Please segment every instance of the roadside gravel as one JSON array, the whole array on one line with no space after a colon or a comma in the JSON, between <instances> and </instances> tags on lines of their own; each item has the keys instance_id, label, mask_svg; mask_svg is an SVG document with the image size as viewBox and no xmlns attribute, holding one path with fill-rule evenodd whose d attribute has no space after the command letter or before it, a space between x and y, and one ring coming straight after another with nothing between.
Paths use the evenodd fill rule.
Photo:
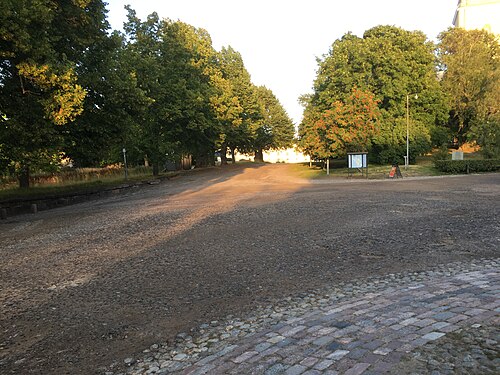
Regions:
<instances>
[{"instance_id":1,"label":"roadside gravel","mask_svg":"<svg viewBox=\"0 0 500 375\"><path fill-rule=\"evenodd\" d=\"M499 213L500 174L407 181L354 181L343 184L311 183L291 175L287 165L248 165L202 171L118 196L5 220L0 225L0 372L6 374L80 374L102 373L116 360L122 367L126 358L136 358L142 350L160 342L174 343L178 333L207 322L220 321L229 315L242 316L260 305L267 306L277 300L300 297L318 289L390 274L424 271L438 264L497 257L500 240Z\"/></svg>"}]
</instances>

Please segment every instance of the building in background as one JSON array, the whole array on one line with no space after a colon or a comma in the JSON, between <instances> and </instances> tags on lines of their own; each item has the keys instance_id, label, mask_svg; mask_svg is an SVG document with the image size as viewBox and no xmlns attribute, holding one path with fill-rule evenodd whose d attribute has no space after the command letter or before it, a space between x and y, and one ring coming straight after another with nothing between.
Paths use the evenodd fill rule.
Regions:
<instances>
[{"instance_id":1,"label":"building in background","mask_svg":"<svg viewBox=\"0 0 500 375\"><path fill-rule=\"evenodd\" d=\"M301 163L310 162L311 159L309 155L305 155L295 144L293 147L287 149L273 150L268 150L263 152L263 156L264 162L273 163ZM236 151L235 158L236 161L254 161L254 154L245 154L237 152ZM228 161L229 163L232 157L228 156Z\"/></svg>"},{"instance_id":2,"label":"building in background","mask_svg":"<svg viewBox=\"0 0 500 375\"><path fill-rule=\"evenodd\" d=\"M468 30L479 29L483 29L498 35L500 35L500 0L459 0L453 21L454 26Z\"/></svg>"}]
</instances>

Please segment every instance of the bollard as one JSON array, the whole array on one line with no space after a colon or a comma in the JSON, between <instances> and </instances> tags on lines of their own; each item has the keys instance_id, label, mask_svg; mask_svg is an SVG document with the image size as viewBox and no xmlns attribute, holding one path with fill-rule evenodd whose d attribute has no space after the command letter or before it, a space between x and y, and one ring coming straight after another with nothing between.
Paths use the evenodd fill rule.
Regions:
<instances>
[{"instance_id":1,"label":"bollard","mask_svg":"<svg viewBox=\"0 0 500 375\"><path fill-rule=\"evenodd\" d=\"M36 214L38 210L37 204L31 204L31 213Z\"/></svg>"},{"instance_id":2,"label":"bollard","mask_svg":"<svg viewBox=\"0 0 500 375\"><path fill-rule=\"evenodd\" d=\"M1 208L0 211L0 219L4 220L7 219L7 210L5 208Z\"/></svg>"}]
</instances>

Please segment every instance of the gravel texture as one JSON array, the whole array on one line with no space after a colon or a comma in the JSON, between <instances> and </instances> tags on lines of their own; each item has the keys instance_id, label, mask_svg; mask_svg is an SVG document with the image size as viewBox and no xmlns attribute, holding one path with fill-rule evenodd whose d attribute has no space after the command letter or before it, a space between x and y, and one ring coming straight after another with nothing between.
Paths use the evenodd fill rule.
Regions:
<instances>
[{"instance_id":1,"label":"gravel texture","mask_svg":"<svg viewBox=\"0 0 500 375\"><path fill-rule=\"evenodd\" d=\"M276 301L307 296L313 290L402 272L426 270L438 264L496 257L500 241L499 212L500 174L391 181L308 182L294 177L287 165L242 165L201 171L153 186L138 188L124 195L0 221L0 374L81 374L102 373L116 360L116 367L126 368L126 359L134 360L144 349L159 343L175 343L178 332L188 332L193 327L254 311L257 305L268 306Z\"/></svg>"}]
</instances>

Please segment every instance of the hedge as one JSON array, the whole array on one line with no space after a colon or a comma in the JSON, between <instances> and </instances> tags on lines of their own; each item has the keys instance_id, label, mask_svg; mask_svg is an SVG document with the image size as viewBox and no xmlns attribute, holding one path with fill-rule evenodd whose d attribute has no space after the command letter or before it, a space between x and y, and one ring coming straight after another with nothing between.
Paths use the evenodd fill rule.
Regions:
<instances>
[{"instance_id":1,"label":"hedge","mask_svg":"<svg viewBox=\"0 0 500 375\"><path fill-rule=\"evenodd\" d=\"M486 172L495 171L500 170L500 159L486 159L482 160L439 160L435 161L435 165L437 169L443 172L448 173L463 173Z\"/></svg>"}]
</instances>

